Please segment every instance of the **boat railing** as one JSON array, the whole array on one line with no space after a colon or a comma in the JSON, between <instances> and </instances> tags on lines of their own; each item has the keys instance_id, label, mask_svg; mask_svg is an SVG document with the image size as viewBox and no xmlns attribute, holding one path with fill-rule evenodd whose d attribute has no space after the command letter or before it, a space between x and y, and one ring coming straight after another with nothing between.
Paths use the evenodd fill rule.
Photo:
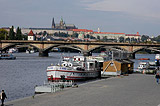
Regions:
<instances>
[{"instance_id":1,"label":"boat railing","mask_svg":"<svg viewBox=\"0 0 160 106\"><path fill-rule=\"evenodd\" d=\"M48 82L46 80L42 86L45 87L49 87L51 90L51 92L54 92L62 90L65 88L70 87L73 85L73 81L71 80L69 81L62 81Z\"/></svg>"}]
</instances>

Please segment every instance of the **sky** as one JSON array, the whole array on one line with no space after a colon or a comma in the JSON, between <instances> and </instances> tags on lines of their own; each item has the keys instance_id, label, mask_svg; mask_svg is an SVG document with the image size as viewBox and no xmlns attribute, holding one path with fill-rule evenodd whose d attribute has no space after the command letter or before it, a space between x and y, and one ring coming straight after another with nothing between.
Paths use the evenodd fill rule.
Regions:
<instances>
[{"instance_id":1,"label":"sky","mask_svg":"<svg viewBox=\"0 0 160 106\"><path fill-rule=\"evenodd\" d=\"M114 32L132 34L139 32L142 35L156 36L160 35L160 0L0 0L0 27L11 27L11 26L23 28L51 28L52 19L54 16L55 23L59 23L61 18L62 17L66 24L74 24L80 29L88 29L96 31L99 27L102 32Z\"/></svg>"}]
</instances>

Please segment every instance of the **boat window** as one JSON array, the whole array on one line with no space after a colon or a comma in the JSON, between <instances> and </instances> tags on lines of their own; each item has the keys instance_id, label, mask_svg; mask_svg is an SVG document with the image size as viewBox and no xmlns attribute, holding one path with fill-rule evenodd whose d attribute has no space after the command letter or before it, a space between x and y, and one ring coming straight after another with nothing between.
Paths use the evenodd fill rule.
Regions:
<instances>
[{"instance_id":1,"label":"boat window","mask_svg":"<svg viewBox=\"0 0 160 106\"><path fill-rule=\"evenodd\" d=\"M90 63L90 67L93 67L93 63Z\"/></svg>"}]
</instances>

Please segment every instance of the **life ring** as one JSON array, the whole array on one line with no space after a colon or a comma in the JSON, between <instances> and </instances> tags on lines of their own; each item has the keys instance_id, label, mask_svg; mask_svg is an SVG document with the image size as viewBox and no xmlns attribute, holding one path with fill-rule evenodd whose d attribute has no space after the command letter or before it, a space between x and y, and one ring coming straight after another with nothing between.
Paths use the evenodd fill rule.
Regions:
<instances>
[{"instance_id":1,"label":"life ring","mask_svg":"<svg viewBox=\"0 0 160 106\"><path fill-rule=\"evenodd\" d=\"M63 63L62 65L63 67L67 67L67 63Z\"/></svg>"},{"instance_id":2,"label":"life ring","mask_svg":"<svg viewBox=\"0 0 160 106\"><path fill-rule=\"evenodd\" d=\"M72 63L68 63L68 66L71 67L73 66Z\"/></svg>"}]
</instances>

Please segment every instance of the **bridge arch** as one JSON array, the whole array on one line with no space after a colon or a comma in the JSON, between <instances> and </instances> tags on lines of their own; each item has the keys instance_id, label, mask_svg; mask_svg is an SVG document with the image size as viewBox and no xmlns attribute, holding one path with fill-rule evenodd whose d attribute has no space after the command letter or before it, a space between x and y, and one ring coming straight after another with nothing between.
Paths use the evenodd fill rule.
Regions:
<instances>
[{"instance_id":1,"label":"bridge arch","mask_svg":"<svg viewBox=\"0 0 160 106\"><path fill-rule=\"evenodd\" d=\"M11 48L13 48L17 46L18 45L26 45L36 48L39 52L39 48L36 46L32 44L22 44L16 43L14 44L9 44L3 47L2 50L3 51L5 51Z\"/></svg>"},{"instance_id":2,"label":"bridge arch","mask_svg":"<svg viewBox=\"0 0 160 106\"><path fill-rule=\"evenodd\" d=\"M121 47L117 46L111 46L101 45L101 46L90 49L89 52L93 52L94 50L102 48L106 48L112 50L110 49L117 50L115 49L120 50L127 51L127 50Z\"/></svg>"},{"instance_id":3,"label":"bridge arch","mask_svg":"<svg viewBox=\"0 0 160 106\"><path fill-rule=\"evenodd\" d=\"M150 49L146 47L141 47L143 48L139 48L133 51L132 53L135 54L140 51L145 50L143 49L147 50L151 50Z\"/></svg>"},{"instance_id":4,"label":"bridge arch","mask_svg":"<svg viewBox=\"0 0 160 106\"><path fill-rule=\"evenodd\" d=\"M52 45L48 47L43 50L44 51L48 52L50 50L55 47L60 48L68 48L73 49L78 51L82 51L82 49L77 46L71 45L67 45L63 44L65 45L60 44L58 45Z\"/></svg>"}]
</instances>

